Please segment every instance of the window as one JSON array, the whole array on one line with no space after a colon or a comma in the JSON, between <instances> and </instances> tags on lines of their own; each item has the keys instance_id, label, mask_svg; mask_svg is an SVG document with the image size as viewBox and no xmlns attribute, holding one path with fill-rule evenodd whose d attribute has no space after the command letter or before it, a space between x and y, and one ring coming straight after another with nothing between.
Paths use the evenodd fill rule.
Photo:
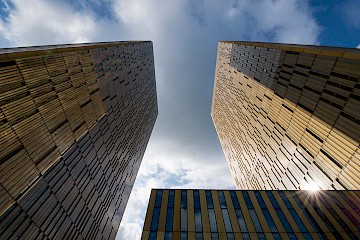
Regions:
<instances>
[{"instance_id":1,"label":"window","mask_svg":"<svg viewBox=\"0 0 360 240\"><path fill-rule=\"evenodd\" d=\"M267 209L267 207L259 191L255 191L255 195L259 204L262 210L263 209Z\"/></svg>"},{"instance_id":2,"label":"window","mask_svg":"<svg viewBox=\"0 0 360 240\"><path fill-rule=\"evenodd\" d=\"M218 191L218 195L221 209L222 208L227 208L225 197L223 191Z\"/></svg>"},{"instance_id":3,"label":"window","mask_svg":"<svg viewBox=\"0 0 360 240\"><path fill-rule=\"evenodd\" d=\"M242 213L240 209L235 209L235 211L237 218L240 228L241 232L248 232L244 218Z\"/></svg>"},{"instance_id":4,"label":"window","mask_svg":"<svg viewBox=\"0 0 360 240\"><path fill-rule=\"evenodd\" d=\"M198 190L194 190L194 208L196 209L200 209L200 199L199 192Z\"/></svg>"},{"instance_id":5,"label":"window","mask_svg":"<svg viewBox=\"0 0 360 240\"><path fill-rule=\"evenodd\" d=\"M187 209L181 208L181 231L187 231Z\"/></svg>"},{"instance_id":6,"label":"window","mask_svg":"<svg viewBox=\"0 0 360 240\"><path fill-rule=\"evenodd\" d=\"M174 206L174 194L175 196L174 190L169 190L169 197L168 204L168 208L173 208Z\"/></svg>"},{"instance_id":7,"label":"window","mask_svg":"<svg viewBox=\"0 0 360 240\"><path fill-rule=\"evenodd\" d=\"M195 231L198 232L202 232L202 228L201 213L201 209L195 209L195 214L194 212L195 218Z\"/></svg>"},{"instance_id":8,"label":"window","mask_svg":"<svg viewBox=\"0 0 360 240\"><path fill-rule=\"evenodd\" d=\"M235 191L230 191L230 195L235 209L240 209L240 206L237 198L236 193Z\"/></svg>"},{"instance_id":9,"label":"window","mask_svg":"<svg viewBox=\"0 0 360 240\"><path fill-rule=\"evenodd\" d=\"M261 240L266 240L266 238L264 234L265 233L257 233L258 239Z\"/></svg>"},{"instance_id":10,"label":"window","mask_svg":"<svg viewBox=\"0 0 360 240\"><path fill-rule=\"evenodd\" d=\"M212 197L211 191L210 190L206 190L205 194L206 192L206 196L207 206L209 208L214 208Z\"/></svg>"},{"instance_id":11,"label":"window","mask_svg":"<svg viewBox=\"0 0 360 240\"><path fill-rule=\"evenodd\" d=\"M156 232L150 232L149 236L149 240L156 240Z\"/></svg>"},{"instance_id":12,"label":"window","mask_svg":"<svg viewBox=\"0 0 360 240\"><path fill-rule=\"evenodd\" d=\"M218 233L211 233L211 239L214 240L219 240L219 236Z\"/></svg>"},{"instance_id":13,"label":"window","mask_svg":"<svg viewBox=\"0 0 360 240\"><path fill-rule=\"evenodd\" d=\"M226 232L227 238L227 240L235 240L234 235L232 232L228 232L227 234Z\"/></svg>"},{"instance_id":14,"label":"window","mask_svg":"<svg viewBox=\"0 0 360 240\"><path fill-rule=\"evenodd\" d=\"M307 232L307 230L303 223L294 209L290 209L290 211L289 209L290 213L295 221L301 232Z\"/></svg>"},{"instance_id":15,"label":"window","mask_svg":"<svg viewBox=\"0 0 360 240\"><path fill-rule=\"evenodd\" d=\"M225 226L226 232L232 232L232 228L230 218L228 212L228 210L226 209L221 209L222 211L222 215L224 220L224 224Z\"/></svg>"},{"instance_id":16,"label":"window","mask_svg":"<svg viewBox=\"0 0 360 240\"><path fill-rule=\"evenodd\" d=\"M159 216L160 212L160 208L156 208L158 207L154 208L154 210L152 218L151 227L151 231L157 231L158 225Z\"/></svg>"},{"instance_id":17,"label":"window","mask_svg":"<svg viewBox=\"0 0 360 240\"><path fill-rule=\"evenodd\" d=\"M187 231L188 227L187 226L187 190L181 190L181 231Z\"/></svg>"},{"instance_id":18,"label":"window","mask_svg":"<svg viewBox=\"0 0 360 240\"><path fill-rule=\"evenodd\" d=\"M253 204L252 203L249 195L247 191L243 191L243 196L246 203L246 205L249 209L253 208Z\"/></svg>"},{"instance_id":19,"label":"window","mask_svg":"<svg viewBox=\"0 0 360 240\"><path fill-rule=\"evenodd\" d=\"M166 219L166 231L172 231L173 227L173 217L174 209L172 208L168 208Z\"/></svg>"},{"instance_id":20,"label":"window","mask_svg":"<svg viewBox=\"0 0 360 240\"><path fill-rule=\"evenodd\" d=\"M181 190L181 208L187 208L187 190Z\"/></svg>"},{"instance_id":21,"label":"window","mask_svg":"<svg viewBox=\"0 0 360 240\"><path fill-rule=\"evenodd\" d=\"M214 209L208 209L209 217L210 226L211 232L217 232L217 228L215 214Z\"/></svg>"},{"instance_id":22,"label":"window","mask_svg":"<svg viewBox=\"0 0 360 240\"><path fill-rule=\"evenodd\" d=\"M172 240L172 232L165 232L165 236L164 240Z\"/></svg>"},{"instance_id":23,"label":"window","mask_svg":"<svg viewBox=\"0 0 360 240\"><path fill-rule=\"evenodd\" d=\"M271 232L276 232L278 231L272 218L268 210L267 209L263 209L265 210L262 210L267 223L269 227Z\"/></svg>"},{"instance_id":24,"label":"window","mask_svg":"<svg viewBox=\"0 0 360 240\"><path fill-rule=\"evenodd\" d=\"M293 232L293 231L288 222L283 212L281 211L283 210L277 209L276 212L280 219L280 220L284 227L286 232Z\"/></svg>"},{"instance_id":25,"label":"window","mask_svg":"<svg viewBox=\"0 0 360 240\"><path fill-rule=\"evenodd\" d=\"M156 207L160 208L161 206L162 194L162 190L157 190L156 195L155 202L155 206L153 207L158 208Z\"/></svg>"},{"instance_id":26,"label":"window","mask_svg":"<svg viewBox=\"0 0 360 240\"><path fill-rule=\"evenodd\" d=\"M203 233L196 233L196 240L203 240Z\"/></svg>"},{"instance_id":27,"label":"window","mask_svg":"<svg viewBox=\"0 0 360 240\"><path fill-rule=\"evenodd\" d=\"M249 233L242 233L242 236L244 240L250 240L250 236Z\"/></svg>"},{"instance_id":28,"label":"window","mask_svg":"<svg viewBox=\"0 0 360 240\"><path fill-rule=\"evenodd\" d=\"M249 209L249 212L251 217L254 224L254 225L256 232L262 232L262 229L258 218L254 209Z\"/></svg>"},{"instance_id":29,"label":"window","mask_svg":"<svg viewBox=\"0 0 360 240\"><path fill-rule=\"evenodd\" d=\"M181 232L180 235L180 240L187 240L188 238L187 232Z\"/></svg>"},{"instance_id":30,"label":"window","mask_svg":"<svg viewBox=\"0 0 360 240\"><path fill-rule=\"evenodd\" d=\"M273 233L273 236L274 240L281 240L282 239L279 233Z\"/></svg>"}]
</instances>

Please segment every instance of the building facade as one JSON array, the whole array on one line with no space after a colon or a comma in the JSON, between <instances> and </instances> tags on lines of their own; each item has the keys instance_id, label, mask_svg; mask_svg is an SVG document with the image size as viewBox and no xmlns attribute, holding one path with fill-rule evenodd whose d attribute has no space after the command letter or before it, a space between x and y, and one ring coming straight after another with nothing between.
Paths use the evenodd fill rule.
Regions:
<instances>
[{"instance_id":1,"label":"building facade","mask_svg":"<svg viewBox=\"0 0 360 240\"><path fill-rule=\"evenodd\" d=\"M116 234L146 147L158 113L152 42L112 42L108 43L80 44L7 49L0 50L0 189L0 239L115 239Z\"/></svg>"},{"instance_id":2,"label":"building facade","mask_svg":"<svg viewBox=\"0 0 360 240\"><path fill-rule=\"evenodd\" d=\"M357 239L360 235L360 220L359 216L360 196L360 191L332 191L320 190L315 192L300 190L292 191L284 190L183 190L153 189L151 193L142 235L142 240L203 240L264 239Z\"/></svg>"},{"instance_id":3,"label":"building facade","mask_svg":"<svg viewBox=\"0 0 360 240\"><path fill-rule=\"evenodd\" d=\"M237 189L340 189L360 189L360 69L360 49L353 49L281 44L242 42L219 42L215 78L211 116Z\"/></svg>"}]
</instances>

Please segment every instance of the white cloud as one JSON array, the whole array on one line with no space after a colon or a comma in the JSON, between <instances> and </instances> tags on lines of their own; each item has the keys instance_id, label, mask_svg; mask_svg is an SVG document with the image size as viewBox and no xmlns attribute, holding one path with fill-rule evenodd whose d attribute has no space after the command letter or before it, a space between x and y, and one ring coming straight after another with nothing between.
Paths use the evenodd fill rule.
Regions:
<instances>
[{"instance_id":1,"label":"white cloud","mask_svg":"<svg viewBox=\"0 0 360 240\"><path fill-rule=\"evenodd\" d=\"M159 115L121 224L117 239L139 239L151 188L228 188L233 186L229 171L218 141L210 116L210 111L216 55L217 41L225 40L271 41L310 44L318 44L319 27L314 19L306 1L298 0L221 1L169 0L113 0L107 1L92 0L96 6L102 6L107 16L101 16L93 6L82 0L75 6L63 1L28 0L14 0L9 15L0 21L0 44L7 46L17 46L94 41L129 40L153 40L154 49L159 110Z\"/></svg>"},{"instance_id":2,"label":"white cloud","mask_svg":"<svg viewBox=\"0 0 360 240\"><path fill-rule=\"evenodd\" d=\"M360 50L360 44L355 48L359 48Z\"/></svg>"}]
</instances>

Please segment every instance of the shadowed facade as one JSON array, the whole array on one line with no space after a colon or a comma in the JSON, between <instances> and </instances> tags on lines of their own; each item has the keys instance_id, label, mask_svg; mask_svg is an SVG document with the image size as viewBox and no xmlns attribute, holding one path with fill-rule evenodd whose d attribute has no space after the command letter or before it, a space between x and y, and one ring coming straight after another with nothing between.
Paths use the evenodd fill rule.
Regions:
<instances>
[{"instance_id":1,"label":"shadowed facade","mask_svg":"<svg viewBox=\"0 0 360 240\"><path fill-rule=\"evenodd\" d=\"M152 42L113 42L107 43L81 44L7 49L0 50L0 180L1 199L0 216L0 239L115 239L116 234L152 130L158 113L157 104Z\"/></svg>"}]
</instances>

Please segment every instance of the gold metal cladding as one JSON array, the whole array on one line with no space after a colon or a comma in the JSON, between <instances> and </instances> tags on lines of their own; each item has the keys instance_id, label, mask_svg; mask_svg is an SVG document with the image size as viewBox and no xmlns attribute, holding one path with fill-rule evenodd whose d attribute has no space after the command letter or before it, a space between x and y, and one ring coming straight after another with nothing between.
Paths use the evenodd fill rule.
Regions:
<instances>
[{"instance_id":1,"label":"gold metal cladding","mask_svg":"<svg viewBox=\"0 0 360 240\"><path fill-rule=\"evenodd\" d=\"M360 59L340 57L347 52L360 57L360 51L356 49L333 48L261 43L235 42L219 42L218 49L211 115L234 182L238 189L308 189L315 188L324 190L329 189L348 190L360 188L360 122L359 113ZM320 50L316 53L309 53L310 49ZM338 56L335 51L343 52Z\"/></svg>"}]
</instances>

